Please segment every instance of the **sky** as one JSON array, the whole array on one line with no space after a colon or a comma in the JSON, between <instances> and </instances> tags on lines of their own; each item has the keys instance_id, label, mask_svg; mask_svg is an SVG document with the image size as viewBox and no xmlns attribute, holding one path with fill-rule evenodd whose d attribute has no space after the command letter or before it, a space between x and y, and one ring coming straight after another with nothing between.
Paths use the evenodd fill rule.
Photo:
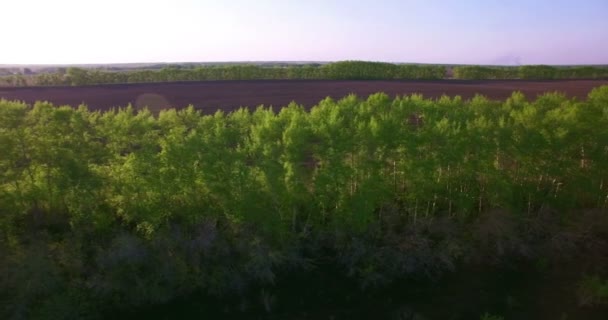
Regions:
<instances>
[{"instance_id":1,"label":"sky","mask_svg":"<svg viewBox=\"0 0 608 320\"><path fill-rule=\"evenodd\" d=\"M68 0L0 0L2 31L0 38L0 64L70 64L93 63L248 61L317 61L362 60L394 62L463 64L608 64L608 0L301 0Z\"/></svg>"}]
</instances>

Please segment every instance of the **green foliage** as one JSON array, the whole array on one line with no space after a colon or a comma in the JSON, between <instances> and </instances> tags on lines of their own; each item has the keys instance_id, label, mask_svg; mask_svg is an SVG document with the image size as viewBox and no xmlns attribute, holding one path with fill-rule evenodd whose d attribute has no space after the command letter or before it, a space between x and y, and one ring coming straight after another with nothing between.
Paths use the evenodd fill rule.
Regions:
<instances>
[{"instance_id":1,"label":"green foliage","mask_svg":"<svg viewBox=\"0 0 608 320\"><path fill-rule=\"evenodd\" d=\"M277 112L263 107L204 115L191 107L180 110L164 110L158 115L128 107L101 113L42 102L31 105L0 100L0 246L0 271L8 270L0 282L0 300L11 306L0 311L13 317L59 317L76 304L83 305L77 312L88 313L105 303L120 308L166 302L195 291L216 296L246 292L252 286L273 286L280 271L308 269L311 260L330 261L364 287L382 286L405 276L436 276L465 259L499 260L508 255L530 255L537 239L561 239L553 234L563 220L571 224L579 218L574 212L593 208L604 212L608 203L608 108L608 87L594 89L584 102L549 93L529 102L520 92L501 103L478 96L470 100L446 97L430 101L418 95L393 98L377 93L364 100L352 95L337 101L327 98L309 111L294 103ZM532 223L548 212L554 217L541 228ZM603 295L603 284L584 287L595 296ZM71 80L83 75L68 70ZM597 225L607 217L603 215L593 221ZM7 298L1 292L18 292Z\"/></svg>"},{"instance_id":2,"label":"green foliage","mask_svg":"<svg viewBox=\"0 0 608 320\"><path fill-rule=\"evenodd\" d=\"M605 280L600 277L596 275L593 276L585 275L579 284L579 288L578 292L580 304L585 305L604 305L608 304L608 280Z\"/></svg>"},{"instance_id":3,"label":"green foliage","mask_svg":"<svg viewBox=\"0 0 608 320\"><path fill-rule=\"evenodd\" d=\"M519 74L520 79L529 79L538 80L553 79L557 78L557 68L549 66L543 65L525 65L527 66L522 66L518 68Z\"/></svg>"},{"instance_id":4,"label":"green foliage","mask_svg":"<svg viewBox=\"0 0 608 320\"><path fill-rule=\"evenodd\" d=\"M518 72L516 67L495 67L473 66L458 66L453 68L453 77L457 79L472 79L476 80L491 79L513 79L518 77Z\"/></svg>"},{"instance_id":5,"label":"green foliage","mask_svg":"<svg viewBox=\"0 0 608 320\"><path fill-rule=\"evenodd\" d=\"M330 79L340 80L401 79L442 79L445 75L445 68L441 66L425 65L399 65L387 63L358 61L343 61L321 65L288 65L284 66L234 65L205 66L193 68L166 67L160 70L110 71L72 67L68 68L65 73L45 73L26 77L19 75L0 77L6 85L15 86L25 86L29 83L42 86L53 85L73 85L71 86L102 84L186 81L225 80L263 80Z\"/></svg>"},{"instance_id":6,"label":"green foliage","mask_svg":"<svg viewBox=\"0 0 608 320\"><path fill-rule=\"evenodd\" d=\"M606 162L605 128L608 120L605 104L606 88L593 90L587 103L568 99L561 95L547 94L530 103L516 93L503 104L477 97L469 101L446 97L433 101L414 96L391 100L385 95L373 95L364 101L352 96L337 101L325 100L307 114L301 106L291 105L277 113L261 107L254 112L243 109L227 115L220 112L206 117L193 109L163 111L157 119L148 111L134 111L131 107L103 113L39 103L31 107L18 103L3 101L1 139L6 150L1 161L4 205L14 214L31 210L66 213L74 220L95 217L101 225L111 223L106 214L113 214L147 235L173 219L196 219L199 210L235 221L259 224L271 234L279 235L287 225L293 229L314 222L333 223L363 229L372 222L376 210L384 204L397 200L415 217L443 212L466 215L492 208L506 208L516 211L530 211L543 206L595 207L604 205ZM67 70L71 77L79 73Z\"/></svg>"},{"instance_id":7,"label":"green foliage","mask_svg":"<svg viewBox=\"0 0 608 320\"><path fill-rule=\"evenodd\" d=\"M87 69L72 67L53 73L46 73L31 75L13 75L0 77L0 86L24 86L33 85L46 86L69 85L88 85L122 83L169 82L178 81L248 80L311 80L315 79L354 80L432 80L448 78L446 67L437 65L396 64L380 62L358 61L341 61L327 64L281 65L270 66L241 64L192 67L168 66L158 70L110 71L98 69ZM524 79L537 80L560 79L608 79L608 68L592 66L566 66L562 67L535 65L525 65L517 67L497 66L457 66L452 68L452 78L477 80L496 79Z\"/></svg>"},{"instance_id":8,"label":"green foliage","mask_svg":"<svg viewBox=\"0 0 608 320\"><path fill-rule=\"evenodd\" d=\"M504 320L504 317L496 315L488 314L490 313L484 313L480 318L480 320Z\"/></svg>"},{"instance_id":9,"label":"green foliage","mask_svg":"<svg viewBox=\"0 0 608 320\"><path fill-rule=\"evenodd\" d=\"M581 66L565 67L561 67L541 65L524 65L517 67L499 67L477 66L458 66L453 68L453 77L457 79L472 79L476 80L493 79L517 79L540 80L563 79L603 79L608 78L608 68L604 67Z\"/></svg>"},{"instance_id":10,"label":"green foliage","mask_svg":"<svg viewBox=\"0 0 608 320\"><path fill-rule=\"evenodd\" d=\"M357 61L344 61L327 64L321 67L323 77L328 79L367 80L404 79L442 79L445 75L445 68L440 66L422 65L397 65L389 63Z\"/></svg>"}]
</instances>

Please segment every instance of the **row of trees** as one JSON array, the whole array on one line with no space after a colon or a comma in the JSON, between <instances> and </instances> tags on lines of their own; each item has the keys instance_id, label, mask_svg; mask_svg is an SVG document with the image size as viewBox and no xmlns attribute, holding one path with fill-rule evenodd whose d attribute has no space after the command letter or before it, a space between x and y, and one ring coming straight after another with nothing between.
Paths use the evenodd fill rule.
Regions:
<instances>
[{"instance_id":1,"label":"row of trees","mask_svg":"<svg viewBox=\"0 0 608 320\"><path fill-rule=\"evenodd\" d=\"M13 86L17 87L28 86L28 80L32 78L30 77L19 74L15 74L17 75L1 76L0 77L0 87L3 86Z\"/></svg>"},{"instance_id":2,"label":"row of trees","mask_svg":"<svg viewBox=\"0 0 608 320\"><path fill-rule=\"evenodd\" d=\"M562 79L608 79L608 67L594 67L590 66L570 67L558 67L542 65L524 65L526 66L512 67L466 66L453 67L453 77L457 79L474 79L478 80L491 79L522 79L539 80Z\"/></svg>"},{"instance_id":3,"label":"row of trees","mask_svg":"<svg viewBox=\"0 0 608 320\"><path fill-rule=\"evenodd\" d=\"M207 210L240 220L259 217L258 223L278 226L287 221L294 228L305 221L319 221L318 213L339 224L364 228L382 203L397 201L413 213L463 215L482 212L491 208L505 208L520 212L548 205L556 207L600 207L605 205L606 196L608 123L606 106L601 103L608 88L594 91L589 102L569 100L558 94L547 94L529 104L521 94L515 94L503 104L478 97L469 101L447 97L434 101L416 95L392 100L384 94L373 95L363 102L353 95L336 102L327 98L308 113L303 107L293 104L277 112L261 107L252 112L245 108L225 116L220 110L213 116L204 116L192 108L162 111L157 119L148 111L135 112L131 107L103 113L39 103L32 108L20 103L2 102L3 147L2 172L5 193L11 201L2 204L13 214L23 213L34 208L48 212L67 212L71 215L87 215L86 219L106 219L117 212L140 227L159 228L168 215L182 215L201 204ZM110 211L102 213L87 206L91 203L105 203ZM268 217L268 206L279 211ZM175 212L165 212L169 208L185 207ZM150 207L138 207L142 201ZM80 193L99 198L90 199Z\"/></svg>"},{"instance_id":4,"label":"row of trees","mask_svg":"<svg viewBox=\"0 0 608 320\"><path fill-rule=\"evenodd\" d=\"M293 80L297 79L368 80L403 80L407 79L418 80L422 79L433 80L446 78L447 67L432 65L393 64L389 63L356 61L344 61L321 65L317 64L274 66L252 65L225 65L190 67L171 66L158 70L114 71L108 71L97 69L69 68L56 73L45 73L33 75L16 75L0 77L0 85L9 86L20 86L35 85L42 86L65 85L82 85L184 81L229 80ZM453 66L453 79L536 79L540 80L553 79L608 79L608 68L587 66L577 67L558 67L538 65L529 65L516 67Z\"/></svg>"},{"instance_id":5,"label":"row of trees","mask_svg":"<svg viewBox=\"0 0 608 320\"><path fill-rule=\"evenodd\" d=\"M160 70L110 71L95 69L69 68L63 73L46 73L28 76L28 83L41 86L56 85L86 85L103 84L181 81L225 80L312 79L356 80L385 79L443 79L446 71L444 67L428 65L399 65L387 63L356 61L344 61L321 65L312 64L306 65L273 66L251 65L229 65L205 66L193 68L167 67ZM16 83L7 77L4 82L9 85L26 85L26 82Z\"/></svg>"},{"instance_id":6,"label":"row of trees","mask_svg":"<svg viewBox=\"0 0 608 320\"><path fill-rule=\"evenodd\" d=\"M392 99L379 93L362 100L353 95L337 101L327 98L309 111L294 103L277 111L264 107L204 115L193 108L163 110L158 116L129 107L103 113L40 102L32 106L18 102L0 101L0 249L0 301L6 301L5 314L27 318L92 311L101 306L126 307L163 303L197 290L216 296L242 292L253 284L272 287L279 270L304 270L329 253L340 270L369 287L412 273L432 274L478 252L467 246L498 248L495 255L519 248L511 230L537 230L534 239L556 239L542 235L551 228L513 227L509 221L530 218L551 209L559 224L578 210L587 208L606 209L608 196L608 87L597 88L582 102L556 93L544 95L531 102L518 92L502 103L479 96L467 101L459 97L431 100L415 95ZM446 227L446 220L465 224L460 233ZM495 221L476 228L475 221ZM445 221L433 228L431 221Z\"/></svg>"}]
</instances>

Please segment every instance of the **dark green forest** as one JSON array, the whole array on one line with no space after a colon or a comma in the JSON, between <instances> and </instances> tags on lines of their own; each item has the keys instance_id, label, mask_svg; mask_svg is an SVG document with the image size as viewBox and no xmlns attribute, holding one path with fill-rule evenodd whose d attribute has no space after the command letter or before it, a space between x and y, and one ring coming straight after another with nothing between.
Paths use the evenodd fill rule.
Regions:
<instances>
[{"instance_id":1,"label":"dark green forest","mask_svg":"<svg viewBox=\"0 0 608 320\"><path fill-rule=\"evenodd\" d=\"M419 95L392 98L380 92L364 99L352 95L337 101L327 98L309 110L294 103L277 110L264 107L204 115L192 107L164 110L157 114L128 107L104 112L40 102L33 105L0 100L0 317L7 319L91 319L149 311L160 317L164 306L176 305L166 319L187 311L219 317L247 315L257 318L354 318L366 314L356 307L375 306L374 314L382 319L399 312L399 301L374 298L395 289L402 297L422 297L442 305L414 304L412 308L427 319L521 319L546 314L534 308L540 297L507 291L516 282L523 286L547 283L562 285L563 295L554 298L551 310L577 319L576 312L588 312L586 319L602 319L608 302L608 86L594 89L585 100L570 99L559 93L548 93L535 98L516 93L503 102L478 96L468 101L456 96L428 100ZM464 293L457 291L488 277L501 280L495 293ZM447 289L450 278L460 273L472 280Z\"/></svg>"},{"instance_id":2,"label":"dark green forest","mask_svg":"<svg viewBox=\"0 0 608 320\"><path fill-rule=\"evenodd\" d=\"M467 66L456 66L451 68L452 75L448 75L448 67L440 65L398 64L362 61L342 61L324 64L282 65L271 66L247 64L201 66L185 66L177 65L164 67L159 70L138 70L120 71L71 67L62 69L58 72L27 75L19 74L7 76L0 76L0 86L54 86L69 85L74 86L108 84L162 82L229 80L435 80L448 78L477 80L500 79L550 80L557 79L608 79L608 67L590 66L560 66L529 65L514 67Z\"/></svg>"}]
</instances>

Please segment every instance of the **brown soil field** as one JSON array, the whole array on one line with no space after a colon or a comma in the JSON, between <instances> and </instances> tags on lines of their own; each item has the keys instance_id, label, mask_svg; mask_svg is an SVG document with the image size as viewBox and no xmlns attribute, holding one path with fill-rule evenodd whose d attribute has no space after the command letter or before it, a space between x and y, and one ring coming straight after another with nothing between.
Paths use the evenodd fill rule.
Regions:
<instances>
[{"instance_id":1,"label":"brown soil field","mask_svg":"<svg viewBox=\"0 0 608 320\"><path fill-rule=\"evenodd\" d=\"M568 96L584 99L592 88L603 85L608 85L608 80L525 81L517 80L489 80L481 81L459 80L419 81L343 81L321 80L263 80L258 81L219 81L125 84L70 87L24 87L0 88L0 98L23 101L30 103L37 101L49 101L55 104L76 106L84 102L92 110L104 110L114 107L131 104L139 108L147 105L153 111L171 107L181 108L191 104L207 113L212 113L219 109L231 111L243 106L255 107L261 105L280 107L294 101L307 107L311 107L327 96L338 99L352 93L364 97L377 92L384 92L392 96L419 93L428 98L437 98L444 94L451 96L459 95L465 98L470 98L477 94L481 94L492 99L504 99L510 96L513 91L522 91L530 100L545 92L562 92Z\"/></svg>"}]
</instances>

